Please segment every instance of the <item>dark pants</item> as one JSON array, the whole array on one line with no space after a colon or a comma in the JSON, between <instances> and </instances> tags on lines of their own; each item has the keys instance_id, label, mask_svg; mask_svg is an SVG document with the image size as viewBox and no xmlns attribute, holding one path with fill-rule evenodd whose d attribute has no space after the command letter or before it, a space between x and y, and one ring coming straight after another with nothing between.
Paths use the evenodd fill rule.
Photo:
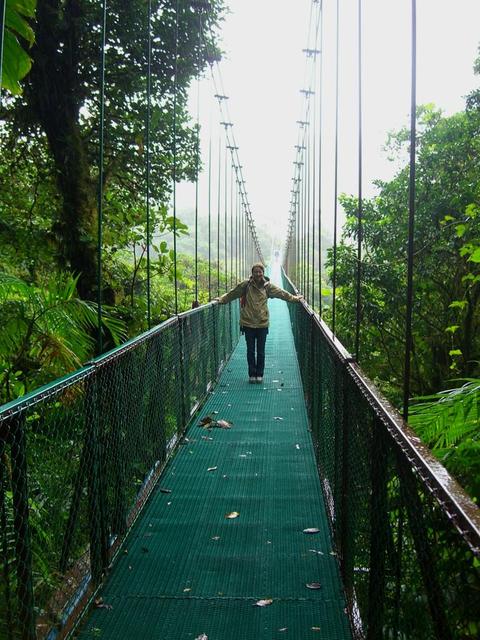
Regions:
<instances>
[{"instance_id":1,"label":"dark pants","mask_svg":"<svg viewBox=\"0 0 480 640\"><path fill-rule=\"evenodd\" d=\"M243 327L247 346L247 357L249 377L263 377L265 361L265 343L268 332L268 328L255 328Z\"/></svg>"}]
</instances>

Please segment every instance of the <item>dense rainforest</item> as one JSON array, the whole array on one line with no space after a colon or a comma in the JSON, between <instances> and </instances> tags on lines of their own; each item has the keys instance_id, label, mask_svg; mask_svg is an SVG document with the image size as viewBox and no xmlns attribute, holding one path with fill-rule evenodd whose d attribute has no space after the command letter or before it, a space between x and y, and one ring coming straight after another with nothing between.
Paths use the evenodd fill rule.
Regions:
<instances>
[{"instance_id":1,"label":"dense rainforest","mask_svg":"<svg viewBox=\"0 0 480 640\"><path fill-rule=\"evenodd\" d=\"M146 223L148 18L146 2L111 0L106 24L104 132L100 132L100 88L102 49L101 3L85 0L7 0L3 93L0 105L0 381L0 402L8 401L77 367L94 355L98 264L97 246L99 158L102 151L103 228L102 249L102 291L105 344L113 345L146 329ZM471 91L464 110L447 118L431 104L418 108L415 264L414 334L411 423L476 499L480 494L479 394L480 390L480 90ZM172 184L175 180L195 180L198 129L187 108L190 81L221 56L216 37L225 9L223 2L180 4L181 15L176 23L174 0L159 2L152 16L149 157L152 248L152 323L158 323L173 314ZM363 202L362 321L360 362L368 374L399 408L401 403L405 306L409 131L391 132L385 148L400 168L391 181L376 181L378 195ZM347 217L337 255L337 333L348 348L354 347L357 200L344 193L340 200ZM188 225L177 219L179 300L181 310L192 305L194 263L187 246ZM200 302L208 299L208 265L201 257L199 268ZM324 297L325 319L329 321L328 296ZM333 269L331 249L326 268ZM224 289L229 279L213 284ZM203 236L200 253L207 253ZM480 58L474 68L480 74Z\"/></svg>"}]
</instances>

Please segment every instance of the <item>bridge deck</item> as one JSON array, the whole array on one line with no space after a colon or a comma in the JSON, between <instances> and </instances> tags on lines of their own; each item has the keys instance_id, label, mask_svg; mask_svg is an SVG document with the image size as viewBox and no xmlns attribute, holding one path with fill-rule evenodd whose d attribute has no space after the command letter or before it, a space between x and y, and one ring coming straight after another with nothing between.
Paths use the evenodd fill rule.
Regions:
<instances>
[{"instance_id":1,"label":"bridge deck","mask_svg":"<svg viewBox=\"0 0 480 640\"><path fill-rule=\"evenodd\" d=\"M280 638L339 640L350 638L338 568L332 548L324 505L316 468L286 302L271 301L271 328L267 343L264 385L249 385L246 377L245 344L242 338L200 416L212 415L233 422L232 428L206 430L194 424L187 433L189 442L180 448L167 467L140 520L134 526L101 594L103 604L86 619L80 633L81 638L193 640L204 634L211 640L262 640ZM259 599L274 599L267 607L254 606ZM303 534L304 528L320 528L317 534ZM306 583L321 583L319 590L308 589ZM226 514L236 511L239 517L226 520Z\"/></svg>"}]
</instances>

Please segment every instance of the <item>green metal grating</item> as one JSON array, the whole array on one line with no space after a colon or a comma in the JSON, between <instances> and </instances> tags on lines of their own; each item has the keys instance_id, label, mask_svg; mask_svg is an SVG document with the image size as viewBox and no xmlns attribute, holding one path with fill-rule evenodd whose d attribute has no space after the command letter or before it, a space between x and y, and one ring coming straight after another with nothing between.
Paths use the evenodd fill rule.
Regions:
<instances>
[{"instance_id":1,"label":"green metal grating","mask_svg":"<svg viewBox=\"0 0 480 640\"><path fill-rule=\"evenodd\" d=\"M230 430L199 428L195 422L187 433L188 442L182 446L167 467L142 516L131 531L101 594L101 607L96 607L84 621L80 634L81 638L188 640L206 634L209 640L235 640L283 638L337 640L351 638L336 558L332 553L330 535L318 478L286 302L270 301L272 322L267 344L264 385L249 385L247 379L245 343L242 339L200 415L212 414L235 423ZM253 605L258 599L273 598L273 603L263 609ZM307 527L318 527L321 532L310 536L302 532ZM319 581L323 588L313 591L304 585ZM224 515L236 510L241 516L229 521Z\"/></svg>"}]
</instances>

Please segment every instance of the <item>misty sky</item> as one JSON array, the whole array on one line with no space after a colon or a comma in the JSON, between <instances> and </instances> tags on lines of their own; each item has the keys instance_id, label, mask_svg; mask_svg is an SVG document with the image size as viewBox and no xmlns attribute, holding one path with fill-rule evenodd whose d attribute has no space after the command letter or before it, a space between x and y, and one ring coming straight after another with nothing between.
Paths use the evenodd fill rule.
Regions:
<instances>
[{"instance_id":1,"label":"misty sky","mask_svg":"<svg viewBox=\"0 0 480 640\"><path fill-rule=\"evenodd\" d=\"M305 87L306 57L302 49L313 46L313 27L309 30L309 18L312 8L312 0L229 0L230 13L223 26L223 48L226 54L220 66L224 92L229 96L228 105L254 218L258 223L280 230L285 229L288 217L293 164L298 134L297 120L302 118L304 99L299 91ZM388 131L408 125L410 105L410 0L363 0L363 166L364 194L371 195L375 191L369 186L374 178L390 178L393 168L382 149ZM417 104L433 102L448 115L464 107L463 97L480 83L480 78L473 75L473 65L480 41L480 0L458 0L454 4L445 0L418 0L417 5ZM357 33L358 0L340 0L340 41L339 192L356 193L358 180ZM324 178L322 208L326 225L330 224L333 207L333 166L335 38L336 0L323 0L323 155ZM215 92L210 78L206 77L200 87L200 118L203 132L202 149L205 164L210 136L215 150L221 130L218 103L212 97ZM195 188L182 185L177 191L178 213L181 218L182 208L194 208ZM200 181L201 208L206 206L207 180L205 174ZM192 109L196 109L196 82L192 90Z\"/></svg>"}]
</instances>

